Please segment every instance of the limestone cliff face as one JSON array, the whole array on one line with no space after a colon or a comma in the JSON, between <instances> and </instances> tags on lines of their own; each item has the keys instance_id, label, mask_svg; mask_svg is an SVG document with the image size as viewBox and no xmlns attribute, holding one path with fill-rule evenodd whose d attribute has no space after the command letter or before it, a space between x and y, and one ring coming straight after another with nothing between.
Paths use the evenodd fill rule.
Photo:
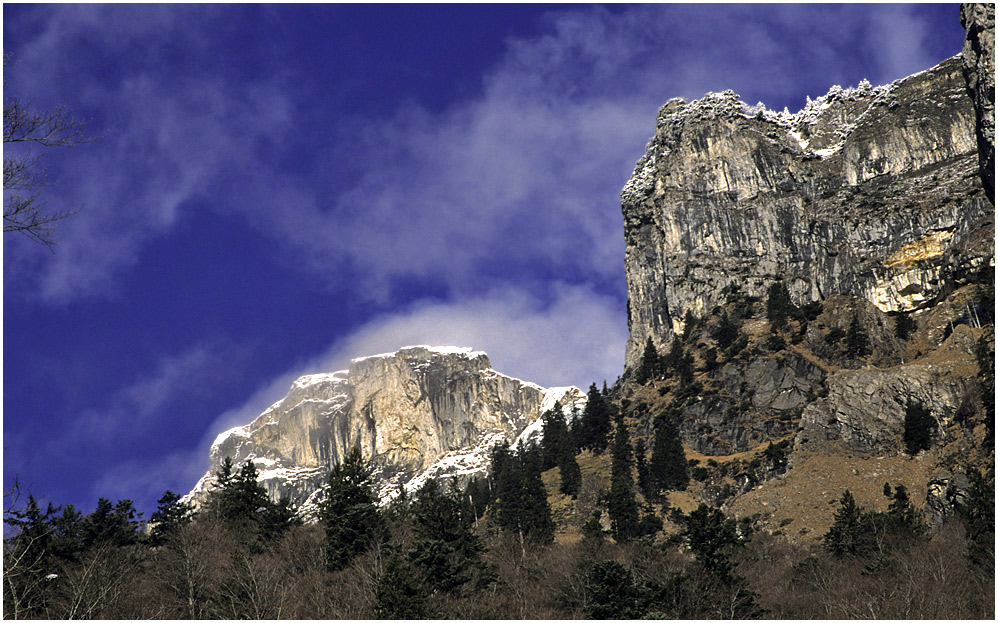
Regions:
<instances>
[{"instance_id":1,"label":"limestone cliff face","mask_svg":"<svg viewBox=\"0 0 998 623\"><path fill-rule=\"evenodd\" d=\"M437 477L485 470L489 448L502 439L515 441L557 400L568 406L584 401L584 395L575 387L547 389L495 372L486 354L461 348L436 348L416 346L392 353L353 360L348 371L304 376L295 381L287 395L249 424L221 433L211 448L209 470L190 495L197 500L203 499L206 488L227 455L238 465L252 459L272 497L288 496L298 507L311 505L330 468L355 445L373 462L381 489L385 492L429 472Z\"/></svg>"},{"instance_id":2,"label":"limestone cliff face","mask_svg":"<svg viewBox=\"0 0 998 623\"><path fill-rule=\"evenodd\" d=\"M747 294L763 297L775 278L783 278L796 304L840 294L863 297L885 312L917 310L927 307L993 260L993 206L983 192L979 176L975 109L968 92L959 56L930 69L883 87L834 88L796 114L746 106L733 92L709 94L697 101L670 100L659 112L655 134L621 195L625 229L630 338L625 359L629 367L637 366L647 337L662 347L682 325L687 310L702 318L724 299L722 290L735 285Z\"/></svg>"},{"instance_id":3,"label":"limestone cliff face","mask_svg":"<svg viewBox=\"0 0 998 623\"><path fill-rule=\"evenodd\" d=\"M961 22L967 33L962 53L963 69L967 84L968 91L973 101L977 115L976 131L980 161L980 169L984 185L984 189L993 204L995 183L994 142L995 119L994 100L995 87L994 76L995 61L994 48L995 4L967 4L961 5Z\"/></svg>"}]
</instances>

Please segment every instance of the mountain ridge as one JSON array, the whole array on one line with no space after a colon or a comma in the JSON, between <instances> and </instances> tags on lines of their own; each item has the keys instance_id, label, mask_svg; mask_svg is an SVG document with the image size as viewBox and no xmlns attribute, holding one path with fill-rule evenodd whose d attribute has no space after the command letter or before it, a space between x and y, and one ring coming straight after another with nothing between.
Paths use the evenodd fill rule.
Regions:
<instances>
[{"instance_id":1,"label":"mountain ridge","mask_svg":"<svg viewBox=\"0 0 998 623\"><path fill-rule=\"evenodd\" d=\"M559 401L567 410L584 405L585 395L576 387L547 388L494 371L487 354L467 347L436 346L406 346L396 351L354 358L347 370L301 376L292 383L288 393L247 424L220 433L210 448L210 468L184 499L200 504L205 500L221 462L228 456L236 466L252 460L260 472L259 480L274 500L287 496L304 517L313 517L329 469L355 445L371 463L381 499L388 501L402 486L414 490L428 477L457 478L463 482L487 469L489 451L497 442L534 439L539 433L539 416Z\"/></svg>"}]
</instances>

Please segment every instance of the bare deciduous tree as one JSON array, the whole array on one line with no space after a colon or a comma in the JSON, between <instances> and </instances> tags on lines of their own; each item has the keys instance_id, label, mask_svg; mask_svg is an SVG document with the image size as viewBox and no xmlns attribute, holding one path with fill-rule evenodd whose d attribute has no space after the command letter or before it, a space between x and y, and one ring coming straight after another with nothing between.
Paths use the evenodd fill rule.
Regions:
<instances>
[{"instance_id":1,"label":"bare deciduous tree","mask_svg":"<svg viewBox=\"0 0 998 623\"><path fill-rule=\"evenodd\" d=\"M4 232L19 232L38 242L50 247L57 243L54 226L57 222L75 214L78 210L49 210L45 199L41 197L41 190L48 185L44 170L39 167L40 156L31 151L30 146L55 147L70 147L95 140L84 135L86 123L78 121L62 106L51 111L34 110L30 101L7 97L4 102L4 170L3 177L4 199ZM2 63L5 69L10 65L10 57L5 55Z\"/></svg>"}]
</instances>

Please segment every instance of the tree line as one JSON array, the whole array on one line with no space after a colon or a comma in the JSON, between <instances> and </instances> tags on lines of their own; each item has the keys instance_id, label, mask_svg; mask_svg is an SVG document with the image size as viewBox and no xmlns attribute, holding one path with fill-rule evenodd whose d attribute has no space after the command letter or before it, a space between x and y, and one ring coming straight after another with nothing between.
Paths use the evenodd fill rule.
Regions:
<instances>
[{"instance_id":1,"label":"tree line","mask_svg":"<svg viewBox=\"0 0 998 623\"><path fill-rule=\"evenodd\" d=\"M131 501L100 500L92 513L40 504L34 496L5 510L4 611L9 618L596 618L839 618L876 601L880 617L987 618L993 611L994 506L992 474L970 473L972 484L958 517L942 529L930 530L922 523L903 487L884 487L891 504L886 512L865 511L845 492L831 530L811 549L790 549L782 539L754 531L750 517L737 521L705 503L687 513L667 508L667 492L686 487L688 477L675 423L660 415L650 453L631 439L623 405L615 405L593 384L584 411L567 418L559 405L543 415L544 437L539 444L494 447L489 475L466 482L429 480L415 492L402 489L390 500L378 499L368 464L356 447L330 470L314 523L303 524L286 501L269 499L251 460L237 470L230 459L222 463L205 501L196 509L172 492L165 493L145 528ZM582 459L609 463L610 481L578 538L559 537L551 506L552 495L579 495L572 481ZM961 582L961 599L923 600L930 593L923 556L945 557L952 582ZM890 602L888 589L904 582L924 588L907 594L920 603ZM544 486L543 473L558 471L556 489Z\"/></svg>"}]
</instances>

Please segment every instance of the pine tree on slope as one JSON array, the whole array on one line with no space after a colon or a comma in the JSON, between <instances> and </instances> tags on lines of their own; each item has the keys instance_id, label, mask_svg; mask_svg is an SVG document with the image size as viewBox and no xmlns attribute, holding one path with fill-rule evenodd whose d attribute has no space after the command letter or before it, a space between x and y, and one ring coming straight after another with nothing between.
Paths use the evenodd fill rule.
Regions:
<instances>
[{"instance_id":1,"label":"pine tree on slope","mask_svg":"<svg viewBox=\"0 0 998 623\"><path fill-rule=\"evenodd\" d=\"M608 508L614 539L619 542L626 542L639 535L639 507L636 499L632 470L632 452L628 431L621 412L615 419L615 429L612 450L611 477L611 487Z\"/></svg>"},{"instance_id":2,"label":"pine tree on slope","mask_svg":"<svg viewBox=\"0 0 998 623\"><path fill-rule=\"evenodd\" d=\"M649 469L652 488L656 493L665 490L684 490L689 482L687 462L679 433L671 418L667 415L660 415L656 420L655 432Z\"/></svg>"},{"instance_id":3,"label":"pine tree on slope","mask_svg":"<svg viewBox=\"0 0 998 623\"><path fill-rule=\"evenodd\" d=\"M326 535L326 567L331 570L342 569L357 555L367 550L381 535L384 529L384 520L377 506L377 499L371 489L370 473L357 446L348 451L346 458L332 467L327 483L327 496L320 509L320 516Z\"/></svg>"}]
</instances>

